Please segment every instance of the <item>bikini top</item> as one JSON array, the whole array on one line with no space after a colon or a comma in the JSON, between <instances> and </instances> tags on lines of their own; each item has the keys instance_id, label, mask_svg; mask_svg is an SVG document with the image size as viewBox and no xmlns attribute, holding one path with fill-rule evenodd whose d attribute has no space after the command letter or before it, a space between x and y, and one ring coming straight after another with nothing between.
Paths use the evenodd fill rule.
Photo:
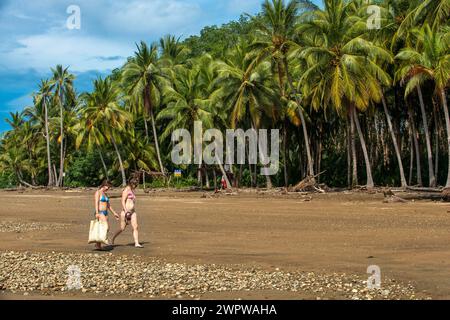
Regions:
<instances>
[{"instance_id":1,"label":"bikini top","mask_svg":"<svg viewBox=\"0 0 450 320\"><path fill-rule=\"evenodd\" d=\"M135 194L133 193L135 192L130 191L128 194L127 198L131 200L135 200L136 198Z\"/></svg>"},{"instance_id":2,"label":"bikini top","mask_svg":"<svg viewBox=\"0 0 450 320\"><path fill-rule=\"evenodd\" d=\"M103 193L100 199L100 202L103 202L108 203L109 202L109 198L104 194Z\"/></svg>"}]
</instances>

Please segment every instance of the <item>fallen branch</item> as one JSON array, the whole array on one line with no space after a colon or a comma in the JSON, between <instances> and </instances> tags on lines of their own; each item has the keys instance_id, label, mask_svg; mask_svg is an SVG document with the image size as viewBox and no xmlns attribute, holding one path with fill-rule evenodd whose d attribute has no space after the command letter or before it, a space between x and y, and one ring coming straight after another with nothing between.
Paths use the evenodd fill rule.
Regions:
<instances>
[{"instance_id":1,"label":"fallen branch","mask_svg":"<svg viewBox=\"0 0 450 320\"><path fill-rule=\"evenodd\" d=\"M408 186L410 187L406 187L406 189L411 191L426 192L441 192L445 190L443 188L439 188L421 187L414 187Z\"/></svg>"},{"instance_id":2,"label":"fallen branch","mask_svg":"<svg viewBox=\"0 0 450 320\"><path fill-rule=\"evenodd\" d=\"M322 193L325 193L325 191L319 187L317 186L316 179L318 177L326 171L324 171L314 176L308 176L297 184L291 190L295 192L311 190L316 191L318 191Z\"/></svg>"}]
</instances>

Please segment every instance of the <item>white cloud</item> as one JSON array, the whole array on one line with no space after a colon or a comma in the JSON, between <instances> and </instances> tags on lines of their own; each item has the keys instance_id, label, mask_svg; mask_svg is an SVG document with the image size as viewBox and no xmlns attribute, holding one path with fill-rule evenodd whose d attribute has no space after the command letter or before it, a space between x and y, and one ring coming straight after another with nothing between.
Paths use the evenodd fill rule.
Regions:
<instances>
[{"instance_id":1,"label":"white cloud","mask_svg":"<svg viewBox=\"0 0 450 320\"><path fill-rule=\"evenodd\" d=\"M162 33L176 32L182 30L186 30L187 26L195 22L201 15L201 9L198 5L187 1L169 0L136 1L118 2L114 2L112 6L106 8L103 21L105 26L108 30L116 30L122 32L141 34L159 35Z\"/></svg>"},{"instance_id":2,"label":"white cloud","mask_svg":"<svg viewBox=\"0 0 450 320\"><path fill-rule=\"evenodd\" d=\"M69 65L73 72L83 72L89 70L96 70L103 71L112 69L120 66L128 56L132 55L135 49L134 43L140 40L155 41L165 34L187 35L197 31L196 26L201 23L202 10L198 4L185 0L134 0L130 1L118 0L99 0L93 1L79 0L77 4L81 7L82 30L68 30L65 26L65 22L68 17L64 7L70 2L64 0L55 7L50 5L55 1L43 0L39 6L35 3L30 3L21 10L17 4L25 0L11 1L5 10L0 11L0 16L8 14L15 17L21 21L41 21L33 31L33 24L23 25L16 20L14 24L22 27L18 34L8 36L0 34L0 67L5 66L18 70L30 68L42 72L57 64ZM6 31L6 25L4 20L3 25ZM0 21L0 32L3 24ZM119 59L110 57L123 57Z\"/></svg>"},{"instance_id":3,"label":"white cloud","mask_svg":"<svg viewBox=\"0 0 450 320\"><path fill-rule=\"evenodd\" d=\"M14 66L19 69L35 69L43 72L48 70L52 66L59 64L70 66L72 71L83 72L90 70L109 70L117 67L121 65L132 51L132 44L125 44L104 38L100 38L85 36L80 36L74 33L51 33L29 36L16 41L21 45L6 53L0 53L0 64L3 63L7 66ZM122 57L124 58L111 59L109 57Z\"/></svg>"},{"instance_id":4,"label":"white cloud","mask_svg":"<svg viewBox=\"0 0 450 320\"><path fill-rule=\"evenodd\" d=\"M261 6L262 0L226 0L227 6L228 11L233 14L239 14L246 13L253 14L259 10Z\"/></svg>"}]
</instances>

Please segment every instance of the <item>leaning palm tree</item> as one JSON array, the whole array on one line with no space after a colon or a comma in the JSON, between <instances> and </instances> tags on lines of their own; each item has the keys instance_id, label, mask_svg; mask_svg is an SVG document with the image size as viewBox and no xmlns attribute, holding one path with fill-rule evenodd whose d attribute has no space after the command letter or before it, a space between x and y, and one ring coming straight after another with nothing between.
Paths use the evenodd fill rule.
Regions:
<instances>
[{"instance_id":1,"label":"leaning palm tree","mask_svg":"<svg viewBox=\"0 0 450 320\"><path fill-rule=\"evenodd\" d=\"M254 61L247 45L243 41L237 45L235 49L228 53L223 61L218 61L214 64L218 74L213 85L219 89L215 94L215 98L221 100L225 106L231 106L230 113L231 128L236 128L238 124L245 126L249 126L253 129L257 130L261 127L264 114L272 116L272 107L274 106L278 96L273 84L273 75L271 71L271 63L267 61L255 65ZM268 188L272 186L270 176L266 176L266 180Z\"/></svg>"},{"instance_id":2,"label":"leaning palm tree","mask_svg":"<svg viewBox=\"0 0 450 320\"><path fill-rule=\"evenodd\" d=\"M158 49L156 45L148 46L145 42L141 42L137 49L134 57L124 66L122 82L128 93L134 100L136 104L142 104L144 108L144 121L146 128L146 136L148 139L147 117L150 117L153 132L155 147L161 172L165 177L165 171L162 163L157 132L154 115L155 108L159 103L162 89L166 85L165 75L162 71L158 59Z\"/></svg>"},{"instance_id":3,"label":"leaning palm tree","mask_svg":"<svg viewBox=\"0 0 450 320\"><path fill-rule=\"evenodd\" d=\"M430 186L435 186L436 182L434 177L433 162L431 156L431 148L425 109L422 93L420 87L427 81L433 81L435 85L435 93L439 98L442 104L444 112L447 134L450 139L450 121L446 97L446 89L449 85L450 73L450 38L449 33L437 32L433 31L429 25L425 24L422 28L413 30L412 34L415 38L416 46L403 49L396 57L402 64L398 71L397 76L403 83L406 83L405 94L407 97L416 88L419 95L427 143L427 149L430 166ZM450 188L450 140L448 140L449 160L448 175L445 187Z\"/></svg>"},{"instance_id":4,"label":"leaning palm tree","mask_svg":"<svg viewBox=\"0 0 450 320\"><path fill-rule=\"evenodd\" d=\"M211 89L209 84L204 78L205 69L210 67L208 64L203 64L198 63L192 68L188 68L181 66L174 67L174 72L175 76L173 84L173 88L166 91L164 99L166 106L157 116L157 120L167 119L169 122L161 136L162 140L166 138L175 130L179 128L184 128L194 133L194 122L201 121L204 128L208 129L213 128L212 115L211 111L212 105L209 98ZM198 180L200 185L202 180L201 172L202 161L199 161Z\"/></svg>"},{"instance_id":5,"label":"leaning palm tree","mask_svg":"<svg viewBox=\"0 0 450 320\"><path fill-rule=\"evenodd\" d=\"M448 24L448 19L450 15L450 0L425 0L421 1L417 0L413 0L409 2L411 4L409 12L406 16L404 20L398 29L396 36L400 36L407 32L409 28L420 25L422 23L427 23L436 31L440 26Z\"/></svg>"},{"instance_id":6,"label":"leaning palm tree","mask_svg":"<svg viewBox=\"0 0 450 320\"><path fill-rule=\"evenodd\" d=\"M252 46L257 53L255 61L259 63L269 58L280 77L286 76L292 94L297 103L299 116L301 120L307 156L309 175L314 176L313 160L311 154L309 137L304 114L304 110L301 107L301 102L291 74L288 58L289 53L294 49L298 47L297 43L292 40L295 38L299 9L319 9L311 1L291 0L286 3L284 0L265 0L262 6L262 12L259 19L255 19L258 28L255 41ZM280 88L284 87L281 84Z\"/></svg>"},{"instance_id":7,"label":"leaning palm tree","mask_svg":"<svg viewBox=\"0 0 450 320\"><path fill-rule=\"evenodd\" d=\"M364 111L372 101L380 102L382 95L382 84L387 86L391 83L389 77L377 63L381 61L390 61L391 57L388 51L363 38L366 31L366 25L354 12L353 5L342 0L326 0L324 9L310 13L298 30L303 36L313 40L311 44L306 45L299 53L299 58L307 61L308 67L301 77L299 83L305 98L315 109L333 107L340 113L348 113L352 130L352 142L354 135L354 125L356 126L365 161L367 178L367 187L371 189L374 185L371 166L364 136L362 132L357 110ZM353 169L355 177L356 154L353 147Z\"/></svg>"},{"instance_id":8,"label":"leaning palm tree","mask_svg":"<svg viewBox=\"0 0 450 320\"><path fill-rule=\"evenodd\" d=\"M51 103L51 84L49 80L41 80L38 93L35 96L35 105L42 105L44 112L45 133L44 134L46 141L47 162L48 176L48 186L53 186L56 182L56 178L53 174L50 150L50 145L49 122L49 108L48 108Z\"/></svg>"},{"instance_id":9,"label":"leaning palm tree","mask_svg":"<svg viewBox=\"0 0 450 320\"><path fill-rule=\"evenodd\" d=\"M371 39L375 45L386 50L389 48L396 49L394 43L392 42L393 36L402 20L405 14L405 8L409 7L405 0L399 0L395 1L391 0L384 0L379 7L381 9L383 19L381 22L382 27L381 30L368 31L367 38ZM385 92L383 92L381 99L383 110L385 114L396 157L399 169L401 186L406 189L407 185L399 144L397 137L394 132L392 120L389 110ZM368 18L367 12L370 4L363 0L355 0L351 3L355 6L354 9L355 14L359 16L366 22ZM387 65L382 62L375 61L375 64L379 65L385 72L394 68L389 68L394 61L390 56ZM385 88L385 91L390 88Z\"/></svg>"},{"instance_id":10,"label":"leaning palm tree","mask_svg":"<svg viewBox=\"0 0 450 320\"><path fill-rule=\"evenodd\" d=\"M113 146L117 156L119 163L120 170L122 178L122 184L126 186L127 180L121 154L118 147L121 132L128 130L133 130L128 126L131 122L131 115L120 106L119 97L120 93L117 87L109 78L103 79L101 77L94 81L94 92L86 94L83 98L85 102L85 107L81 109L81 117L84 121L80 122L77 139L77 147L81 144L84 139L87 139L89 147L102 145L106 141L110 142Z\"/></svg>"},{"instance_id":11,"label":"leaning palm tree","mask_svg":"<svg viewBox=\"0 0 450 320\"><path fill-rule=\"evenodd\" d=\"M51 88L54 89L54 94L53 98L55 102L60 108L60 135L59 139L60 147L60 164L59 175L56 179L56 185L60 187L63 183L64 175L64 162L65 164L64 154L64 109L69 107L66 105L66 101L73 99L74 94L73 89L73 81L75 78L75 76L69 73L68 68L63 68L62 65L57 65L55 69L52 69L53 74L53 78L51 80Z\"/></svg>"}]
</instances>

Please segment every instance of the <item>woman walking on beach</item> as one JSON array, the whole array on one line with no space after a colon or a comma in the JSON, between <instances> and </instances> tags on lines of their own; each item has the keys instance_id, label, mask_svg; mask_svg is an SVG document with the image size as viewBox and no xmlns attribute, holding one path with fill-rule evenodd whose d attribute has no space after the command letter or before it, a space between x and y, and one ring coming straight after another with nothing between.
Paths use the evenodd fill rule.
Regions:
<instances>
[{"instance_id":1,"label":"woman walking on beach","mask_svg":"<svg viewBox=\"0 0 450 320\"><path fill-rule=\"evenodd\" d=\"M110 182L104 181L95 194L95 216L100 222L105 222L107 226L107 230L109 231L108 216L109 209L112 212L117 220L121 217L115 212L111 206L109 196L108 198L107 192L112 186ZM101 243L96 243L96 249L102 249Z\"/></svg>"},{"instance_id":2,"label":"woman walking on beach","mask_svg":"<svg viewBox=\"0 0 450 320\"><path fill-rule=\"evenodd\" d=\"M122 210L120 218L120 228L115 234L112 240L112 244L114 244L116 238L125 230L126 227L130 222L133 229L133 236L136 248L144 248L139 242L138 233L138 229L137 214L135 210L135 205L136 199L135 190L138 185L138 180L133 178L129 182L125 189L123 190L122 195Z\"/></svg>"}]
</instances>

